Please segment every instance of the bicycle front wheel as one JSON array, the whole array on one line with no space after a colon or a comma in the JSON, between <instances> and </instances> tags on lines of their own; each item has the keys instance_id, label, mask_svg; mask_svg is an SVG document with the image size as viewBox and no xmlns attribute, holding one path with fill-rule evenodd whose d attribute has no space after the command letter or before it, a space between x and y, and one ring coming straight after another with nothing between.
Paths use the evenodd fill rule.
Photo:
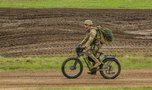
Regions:
<instances>
[{"instance_id":1,"label":"bicycle front wheel","mask_svg":"<svg viewBox=\"0 0 152 90\"><path fill-rule=\"evenodd\" d=\"M83 66L81 61L76 58L69 58L67 59L63 62L62 66L61 70L62 68L62 72L64 76L70 79L76 78L80 76L83 70Z\"/></svg>"}]
</instances>

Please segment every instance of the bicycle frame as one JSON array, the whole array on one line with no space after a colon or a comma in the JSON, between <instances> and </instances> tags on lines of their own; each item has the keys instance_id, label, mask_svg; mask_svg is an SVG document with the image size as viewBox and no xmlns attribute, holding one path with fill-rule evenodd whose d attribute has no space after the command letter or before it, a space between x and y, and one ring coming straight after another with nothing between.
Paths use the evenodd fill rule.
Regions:
<instances>
[{"instance_id":1,"label":"bicycle frame","mask_svg":"<svg viewBox=\"0 0 152 90\"><path fill-rule=\"evenodd\" d=\"M85 54L81 52L77 53L77 57L76 57L78 61L80 57L81 57L81 55L86 64L89 70L91 70L91 66L92 66L91 62L89 61L87 57L85 57ZM103 56L105 57L100 59L101 55L105 54L101 52L97 52L99 53L98 59L101 61L104 61L106 59L111 58L115 59L116 55L105 55ZM73 64L76 65L76 62Z\"/></svg>"},{"instance_id":2,"label":"bicycle frame","mask_svg":"<svg viewBox=\"0 0 152 90\"><path fill-rule=\"evenodd\" d=\"M91 62L89 61L87 57L86 58L84 53L79 54L78 52L77 54L77 57L76 57L78 61L80 57L81 57L81 55L86 64L89 70L91 70L91 66L92 66ZM77 63L73 64L76 65L76 64Z\"/></svg>"}]
</instances>

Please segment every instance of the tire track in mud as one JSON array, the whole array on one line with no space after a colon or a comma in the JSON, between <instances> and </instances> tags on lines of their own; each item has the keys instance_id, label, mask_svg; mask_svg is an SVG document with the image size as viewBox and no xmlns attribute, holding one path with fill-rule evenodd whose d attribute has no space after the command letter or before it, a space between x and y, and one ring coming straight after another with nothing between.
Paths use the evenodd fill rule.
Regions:
<instances>
[{"instance_id":1,"label":"tire track in mud","mask_svg":"<svg viewBox=\"0 0 152 90\"><path fill-rule=\"evenodd\" d=\"M112 49L115 51L123 51L123 50L127 51L127 46L134 47L147 47L151 52L152 40L151 38L152 36L151 34L139 34L140 33L146 30L151 33L152 23L152 10L123 10L119 9L115 10L111 9L112 10L100 9L60 9L56 8L52 9L20 9L0 8L0 56L10 56L14 57L19 56L46 55L69 53L73 54L75 48L82 39L83 39L85 35L85 30L84 32L82 22L87 19L90 19L94 21L95 25L102 25L102 26L111 28L113 30L115 38L116 38L114 42L108 45L103 46L103 52L110 52L112 51L111 47L123 47L125 48ZM139 49L134 48L133 51L135 50L135 52L139 50L140 51L149 55L151 55L152 54L146 51L145 50L144 52L145 48ZM138 34L136 34L132 32L138 32ZM58 42L58 44L54 44L54 42ZM108 46L111 49L107 49Z\"/></svg>"}]
</instances>

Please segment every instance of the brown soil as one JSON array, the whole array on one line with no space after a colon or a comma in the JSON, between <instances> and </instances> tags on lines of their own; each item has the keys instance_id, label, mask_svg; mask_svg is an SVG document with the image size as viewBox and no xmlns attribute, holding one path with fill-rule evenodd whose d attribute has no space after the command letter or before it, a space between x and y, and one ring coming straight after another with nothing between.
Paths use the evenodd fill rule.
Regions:
<instances>
[{"instance_id":1,"label":"brown soil","mask_svg":"<svg viewBox=\"0 0 152 90\"><path fill-rule=\"evenodd\" d=\"M91 19L96 25L100 25L111 28L113 31L115 36L115 40L113 43L103 46L102 51L107 52L112 51L116 51L120 52L124 51L142 52L146 52L145 54L152 55L152 10L115 10L87 9L56 9L58 8L50 9L16 9L0 8L0 56L40 56L60 55L74 53L74 49L83 38L85 34L82 26L82 22L87 19Z\"/></svg>"},{"instance_id":2,"label":"brown soil","mask_svg":"<svg viewBox=\"0 0 152 90\"><path fill-rule=\"evenodd\" d=\"M63 76L61 72L57 71L29 71L23 72L19 71L13 72L0 72L0 88L30 88L47 87L85 87L102 86L114 87L131 86L152 86L152 69L136 69L132 70L123 70L120 75L120 76L115 79L104 79L98 72L97 75L89 75L84 71L81 76L76 79L68 79Z\"/></svg>"}]
</instances>

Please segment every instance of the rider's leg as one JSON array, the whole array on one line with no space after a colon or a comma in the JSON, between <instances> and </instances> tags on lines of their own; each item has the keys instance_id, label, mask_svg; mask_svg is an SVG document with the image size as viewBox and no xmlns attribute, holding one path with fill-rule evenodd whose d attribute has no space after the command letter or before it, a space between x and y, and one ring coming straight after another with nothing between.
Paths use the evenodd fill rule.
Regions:
<instances>
[{"instance_id":1,"label":"rider's leg","mask_svg":"<svg viewBox=\"0 0 152 90\"><path fill-rule=\"evenodd\" d=\"M87 58L90 62L95 63L93 59L88 56L88 58Z\"/></svg>"},{"instance_id":2,"label":"rider's leg","mask_svg":"<svg viewBox=\"0 0 152 90\"><path fill-rule=\"evenodd\" d=\"M98 68L93 68L95 69L92 69L88 72L87 73L92 75L96 75L96 71L97 73L96 69ZM95 63L93 59L88 56L88 60L91 61L93 66L95 65Z\"/></svg>"},{"instance_id":3,"label":"rider's leg","mask_svg":"<svg viewBox=\"0 0 152 90\"><path fill-rule=\"evenodd\" d=\"M93 61L92 65L93 63L93 67L90 72L87 73L89 74L95 75L96 74L96 70L97 68L95 67L98 67L101 63L99 61L96 56L97 56L97 52L99 52L99 50L100 46L99 45L95 46L94 47L94 48L89 50L85 52L88 57L89 62L90 61ZM96 63L100 63L100 64L97 65ZM96 65L96 66L95 66L95 65Z\"/></svg>"},{"instance_id":4,"label":"rider's leg","mask_svg":"<svg viewBox=\"0 0 152 90\"><path fill-rule=\"evenodd\" d=\"M94 49L94 54L98 59L99 55L97 53L101 50L99 49L103 46L100 44L99 44L95 46Z\"/></svg>"},{"instance_id":5,"label":"rider's leg","mask_svg":"<svg viewBox=\"0 0 152 90\"><path fill-rule=\"evenodd\" d=\"M101 63L94 55L92 51L90 50L89 49L86 53L88 56L94 60L95 64L93 67L94 68L98 67Z\"/></svg>"},{"instance_id":6,"label":"rider's leg","mask_svg":"<svg viewBox=\"0 0 152 90\"><path fill-rule=\"evenodd\" d=\"M87 60L92 61L93 66L97 65L96 64L95 60L94 60L89 56L92 54L88 53L87 52L88 58L89 59ZM96 69L98 68L93 68L88 72L87 73L92 75L96 75Z\"/></svg>"}]
</instances>

